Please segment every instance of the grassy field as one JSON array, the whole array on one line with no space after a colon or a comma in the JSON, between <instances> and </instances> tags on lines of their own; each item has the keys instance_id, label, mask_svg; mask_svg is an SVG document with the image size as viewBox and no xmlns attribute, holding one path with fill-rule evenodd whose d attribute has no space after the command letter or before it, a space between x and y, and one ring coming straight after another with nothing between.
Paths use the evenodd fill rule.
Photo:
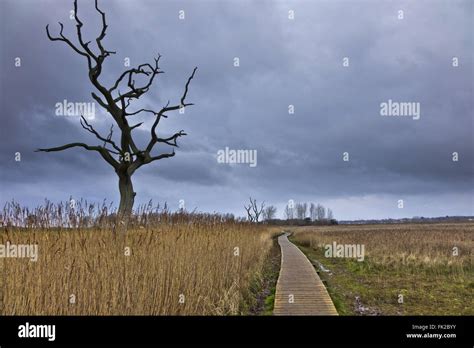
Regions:
<instances>
[{"instance_id":1,"label":"grassy field","mask_svg":"<svg viewBox=\"0 0 474 348\"><path fill-rule=\"evenodd\" d=\"M172 213L165 208L152 210L147 207L138 209L125 233L106 206L94 206L81 201L75 206L46 204L31 212L14 203L6 206L0 214L0 247L7 245L38 245L38 261L26 258L0 257L0 315L271 315L280 264L280 251L276 238L283 229L293 232L291 238L318 268L340 315L474 315L474 224L460 223L283 227L247 223L228 216L180 212ZM363 246L364 255L344 255L340 257L327 257L327 245Z\"/></svg>"},{"instance_id":2,"label":"grassy field","mask_svg":"<svg viewBox=\"0 0 474 348\"><path fill-rule=\"evenodd\" d=\"M307 256L321 268L320 275L326 284L340 315L474 315L474 265L473 261L474 239L474 224L468 223L434 224L382 225L349 225L289 228L294 234L290 239L298 245ZM334 241L338 245L364 245L364 260L359 262L356 258L340 257L328 257L326 245L333 245Z\"/></svg>"},{"instance_id":3,"label":"grassy field","mask_svg":"<svg viewBox=\"0 0 474 348\"><path fill-rule=\"evenodd\" d=\"M209 216L204 217L175 214L164 218L162 214L159 222L133 225L125 235L115 231L109 227L87 226L77 227L2 227L0 231L0 244L37 244L39 256L36 262L23 258L0 258L0 313L4 315L220 315L261 314L265 309L257 302L264 301L271 283L268 272L271 253L278 228L227 220Z\"/></svg>"}]
</instances>

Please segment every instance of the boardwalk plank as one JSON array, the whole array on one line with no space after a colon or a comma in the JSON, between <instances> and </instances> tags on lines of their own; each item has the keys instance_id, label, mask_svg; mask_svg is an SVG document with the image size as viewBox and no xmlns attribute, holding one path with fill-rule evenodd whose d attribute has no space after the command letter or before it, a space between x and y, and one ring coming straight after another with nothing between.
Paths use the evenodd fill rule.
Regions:
<instances>
[{"instance_id":1,"label":"boardwalk plank","mask_svg":"<svg viewBox=\"0 0 474 348\"><path fill-rule=\"evenodd\" d=\"M280 274L277 282L274 307L274 315L337 315L337 312L331 299L325 287L311 263L305 255L292 243L287 238L288 234L286 233L277 238L281 249L281 265Z\"/></svg>"}]
</instances>

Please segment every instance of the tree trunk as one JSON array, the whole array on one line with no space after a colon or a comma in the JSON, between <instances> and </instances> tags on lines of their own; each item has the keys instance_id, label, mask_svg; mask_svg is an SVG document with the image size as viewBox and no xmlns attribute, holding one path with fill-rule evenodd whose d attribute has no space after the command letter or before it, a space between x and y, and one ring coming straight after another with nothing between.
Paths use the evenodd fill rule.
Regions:
<instances>
[{"instance_id":1,"label":"tree trunk","mask_svg":"<svg viewBox=\"0 0 474 348\"><path fill-rule=\"evenodd\" d=\"M127 174L119 174L120 203L118 213L119 223L123 224L126 226L132 213L132 210L136 193L133 190L133 186L131 176Z\"/></svg>"}]
</instances>

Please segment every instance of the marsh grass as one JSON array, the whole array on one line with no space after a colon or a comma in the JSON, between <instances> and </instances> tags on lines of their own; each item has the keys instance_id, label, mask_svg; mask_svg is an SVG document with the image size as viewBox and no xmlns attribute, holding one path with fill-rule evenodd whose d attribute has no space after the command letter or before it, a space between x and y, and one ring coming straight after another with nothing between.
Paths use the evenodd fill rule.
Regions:
<instances>
[{"instance_id":1,"label":"marsh grass","mask_svg":"<svg viewBox=\"0 0 474 348\"><path fill-rule=\"evenodd\" d=\"M473 260L474 242L474 223L438 223L431 224L356 225L324 226L293 229L294 234L291 238L306 254L310 259L316 260L323 264L331 272L320 272L321 277L327 282L331 296L338 306L339 314L376 315L382 314L403 315L474 315L474 299L472 295L474 286L474 264ZM334 242L338 244L363 244L365 248L365 258L363 262L347 258L325 258L325 246ZM403 303L399 303L399 295L403 295Z\"/></svg>"},{"instance_id":2,"label":"marsh grass","mask_svg":"<svg viewBox=\"0 0 474 348\"><path fill-rule=\"evenodd\" d=\"M136 212L125 234L115 231L116 222L108 207L84 204L71 207L67 204L57 205L50 204L31 211L14 204L5 207L1 216L4 225L0 232L0 243L38 244L39 257L37 262L16 258L1 258L0 313L4 315L235 315L242 314L251 298L249 288L256 274L262 271L272 244L272 237L279 229L238 221L231 216L191 213L183 211L172 213L165 208L143 209Z\"/></svg>"}]
</instances>

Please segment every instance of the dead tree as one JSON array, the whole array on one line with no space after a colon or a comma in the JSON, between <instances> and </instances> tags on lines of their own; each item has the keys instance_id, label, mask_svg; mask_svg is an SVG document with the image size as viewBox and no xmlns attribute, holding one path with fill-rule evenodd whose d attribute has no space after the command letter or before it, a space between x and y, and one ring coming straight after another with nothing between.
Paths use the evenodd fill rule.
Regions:
<instances>
[{"instance_id":1,"label":"dead tree","mask_svg":"<svg viewBox=\"0 0 474 348\"><path fill-rule=\"evenodd\" d=\"M319 203L316 207L317 220L319 221L323 221L325 219L325 215L326 215L324 206L320 204Z\"/></svg>"},{"instance_id":2,"label":"dead tree","mask_svg":"<svg viewBox=\"0 0 474 348\"><path fill-rule=\"evenodd\" d=\"M287 220L290 220L294 218L294 207L288 203L285 208L285 210L284 212Z\"/></svg>"},{"instance_id":3,"label":"dead tree","mask_svg":"<svg viewBox=\"0 0 474 348\"><path fill-rule=\"evenodd\" d=\"M265 202L261 202L260 208L258 205L256 199L252 199L251 196L249 199L250 203L248 206L244 205L244 207L246 211L248 216L248 220L251 222L259 222L260 215L261 215L265 207Z\"/></svg>"},{"instance_id":4,"label":"dead tree","mask_svg":"<svg viewBox=\"0 0 474 348\"><path fill-rule=\"evenodd\" d=\"M303 220L304 219L305 219L307 211L307 203L297 203L296 206L296 211L297 219Z\"/></svg>"},{"instance_id":5,"label":"dead tree","mask_svg":"<svg viewBox=\"0 0 474 348\"><path fill-rule=\"evenodd\" d=\"M60 151L72 148L82 148L89 151L96 152L113 168L118 177L120 196L118 216L122 221L128 221L132 212L135 196L132 181L132 176L140 167L158 160L175 156L174 148L178 146L177 139L187 134L182 130L167 137L158 137L156 130L162 118L168 118L167 113L178 110L194 104L186 102L189 85L196 72L196 66L188 78L180 102L173 105L169 102L159 110L155 110L142 108L134 111L129 111L129 106L143 95L149 91L156 77L164 72L159 68L159 62L161 55L158 54L153 63L145 63L122 72L113 85L106 87L99 79L106 59L117 52L107 50L103 45L103 40L106 35L107 26L105 13L98 8L97 0L95 0L95 9L101 15L102 27L101 31L95 42L97 47L93 50L90 45L91 41L84 41L82 33L83 23L78 16L77 5L77 0L74 0L74 14L78 43L74 43L63 34L63 24L59 22L60 29L58 36L52 36L47 25L46 33L49 40L63 42L86 60L88 69L88 78L95 89L91 94L92 98L111 116L120 133L118 143L114 139L112 126L107 136L102 135L82 116L80 120L82 128L96 137L99 141L99 145L90 145L79 142L74 142L61 146L49 148L41 148L35 151L49 152ZM139 114L149 114L153 121L150 131L150 138L145 147L140 148L134 139L132 132L144 123L130 124L133 117ZM172 147L172 151L154 154L153 150L156 144L162 144ZM146 81L139 85L135 82L138 77ZM122 85L125 89L121 94L119 90Z\"/></svg>"},{"instance_id":6,"label":"dead tree","mask_svg":"<svg viewBox=\"0 0 474 348\"><path fill-rule=\"evenodd\" d=\"M327 208L327 219L329 220L333 220L334 218L332 210L329 208Z\"/></svg>"},{"instance_id":7,"label":"dead tree","mask_svg":"<svg viewBox=\"0 0 474 348\"><path fill-rule=\"evenodd\" d=\"M268 221L274 219L276 215L277 209L275 206L272 205L267 207L263 210L263 220Z\"/></svg>"},{"instance_id":8,"label":"dead tree","mask_svg":"<svg viewBox=\"0 0 474 348\"><path fill-rule=\"evenodd\" d=\"M316 210L316 205L313 203L310 204L310 209L309 209L311 221L315 221L317 217Z\"/></svg>"}]
</instances>

